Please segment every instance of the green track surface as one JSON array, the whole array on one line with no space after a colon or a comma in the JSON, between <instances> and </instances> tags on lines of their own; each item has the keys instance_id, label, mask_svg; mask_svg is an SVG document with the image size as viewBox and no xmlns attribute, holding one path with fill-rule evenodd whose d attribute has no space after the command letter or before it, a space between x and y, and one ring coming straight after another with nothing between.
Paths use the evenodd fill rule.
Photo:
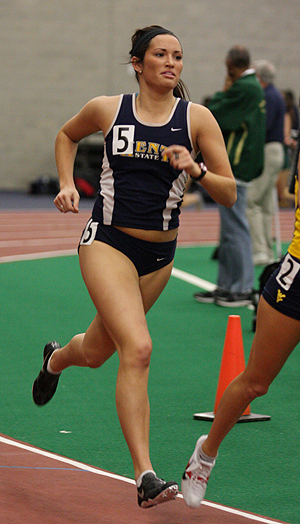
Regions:
<instances>
[{"instance_id":1,"label":"green track surface","mask_svg":"<svg viewBox=\"0 0 300 524\"><path fill-rule=\"evenodd\" d=\"M0 264L1 286L1 350L0 354L1 422L0 433L76 460L84 462L127 477L133 478L132 464L117 418L114 394L118 362L116 355L99 370L71 368L63 372L56 395L48 405L40 409L33 404L31 394L32 383L42 365L42 352L45 342L55 338L64 345L74 333L85 331L95 312L80 275L77 256ZM238 314L241 318L245 356L247 361L253 336L252 327L253 312L246 308L231 309L197 303L192 297L197 288L172 276L169 284L147 317L154 348L150 368L149 391L151 407L151 428L150 441L152 462L158 474L164 478L180 481L182 472L199 436L208 432L211 422L193 420L193 413L213 410L227 323L229 314ZM271 415L271 421L237 424L221 446L220 455L208 486L206 499L212 501L294 524L299 524L299 472L300 456L299 373L300 369L299 352L295 350L267 395L255 401L251 406L253 412ZM212 282L216 282L217 264L210 259L213 247L177 248L175 267Z\"/></svg>"}]
</instances>

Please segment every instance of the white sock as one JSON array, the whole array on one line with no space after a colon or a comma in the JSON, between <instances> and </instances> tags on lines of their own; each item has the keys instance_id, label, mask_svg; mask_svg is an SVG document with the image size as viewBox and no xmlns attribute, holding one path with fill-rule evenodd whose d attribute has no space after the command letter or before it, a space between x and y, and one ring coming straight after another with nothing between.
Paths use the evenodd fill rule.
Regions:
<instances>
[{"instance_id":1,"label":"white sock","mask_svg":"<svg viewBox=\"0 0 300 524\"><path fill-rule=\"evenodd\" d=\"M145 470L138 478L136 481L137 488L139 488L142 482L142 480L143 476L147 473L153 473L155 475L157 474L152 470Z\"/></svg>"},{"instance_id":2,"label":"white sock","mask_svg":"<svg viewBox=\"0 0 300 524\"><path fill-rule=\"evenodd\" d=\"M62 372L57 372L53 371L50 364L52 357L54 353L54 351L48 361L47 366L47 371L51 374L56 375L58 375Z\"/></svg>"},{"instance_id":3,"label":"white sock","mask_svg":"<svg viewBox=\"0 0 300 524\"><path fill-rule=\"evenodd\" d=\"M203 452L202 446L201 446L198 452L200 458L204 461L209 463L213 463L217 457L218 456L213 457L209 456Z\"/></svg>"}]
</instances>

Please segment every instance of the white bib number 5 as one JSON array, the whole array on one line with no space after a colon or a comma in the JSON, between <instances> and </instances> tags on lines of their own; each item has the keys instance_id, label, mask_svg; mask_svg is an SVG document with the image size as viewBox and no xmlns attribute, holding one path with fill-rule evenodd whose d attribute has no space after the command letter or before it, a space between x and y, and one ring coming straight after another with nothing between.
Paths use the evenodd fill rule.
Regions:
<instances>
[{"instance_id":1,"label":"white bib number 5","mask_svg":"<svg viewBox=\"0 0 300 524\"><path fill-rule=\"evenodd\" d=\"M113 155L122 155L120 154L133 155L133 150L134 132L135 126L133 125L116 125L113 129L113 142L112 147L113 151Z\"/></svg>"},{"instance_id":2,"label":"white bib number 5","mask_svg":"<svg viewBox=\"0 0 300 524\"><path fill-rule=\"evenodd\" d=\"M91 245L93 241L95 238L97 230L98 222L94 222L92 221L94 220L90 219L87 224L84 230L80 241L80 245Z\"/></svg>"}]
</instances>

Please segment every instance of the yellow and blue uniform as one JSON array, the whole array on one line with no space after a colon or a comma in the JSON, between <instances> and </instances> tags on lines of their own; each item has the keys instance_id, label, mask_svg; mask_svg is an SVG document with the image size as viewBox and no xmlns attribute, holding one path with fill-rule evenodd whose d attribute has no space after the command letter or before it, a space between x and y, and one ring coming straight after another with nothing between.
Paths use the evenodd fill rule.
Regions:
<instances>
[{"instance_id":1,"label":"yellow and blue uniform","mask_svg":"<svg viewBox=\"0 0 300 524\"><path fill-rule=\"evenodd\" d=\"M293 256L299 259L300 259L300 210L298 206L298 186L299 182L297 177L296 176L295 189L295 209L296 207L295 216L295 223L294 234L293 239L288 249L288 252Z\"/></svg>"},{"instance_id":2,"label":"yellow and blue uniform","mask_svg":"<svg viewBox=\"0 0 300 524\"><path fill-rule=\"evenodd\" d=\"M293 239L283 260L278 269L272 274L265 287L263 292L263 296L268 303L275 309L288 316L300 321L300 210L298 206L298 187L299 181L297 176L295 186L295 223Z\"/></svg>"}]
</instances>

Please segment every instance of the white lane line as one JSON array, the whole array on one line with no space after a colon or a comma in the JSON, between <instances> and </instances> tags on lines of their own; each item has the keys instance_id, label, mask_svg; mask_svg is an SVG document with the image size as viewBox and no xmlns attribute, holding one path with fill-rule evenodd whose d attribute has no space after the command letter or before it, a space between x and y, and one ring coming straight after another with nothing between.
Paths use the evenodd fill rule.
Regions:
<instances>
[{"instance_id":1,"label":"white lane line","mask_svg":"<svg viewBox=\"0 0 300 524\"><path fill-rule=\"evenodd\" d=\"M56 251L27 254L15 255L0 257L0 263L17 262L19 261L34 260L66 256L76 255L77 252L76 249L72 249L68 250L62 250ZM216 285L199 277L178 269L174 268L172 270L172 276L179 279L196 286L207 291L213 291L216 287Z\"/></svg>"},{"instance_id":2,"label":"white lane line","mask_svg":"<svg viewBox=\"0 0 300 524\"><path fill-rule=\"evenodd\" d=\"M103 476L106 476L110 478L123 481L131 484L135 484L134 480L107 472L90 466L83 463L54 454L38 448L33 447L29 445L16 441L11 440L8 438L0 436L0 442L5 443L3 444L14 446L25 450L45 457L51 459L64 463L83 470Z\"/></svg>"},{"instance_id":3,"label":"white lane line","mask_svg":"<svg viewBox=\"0 0 300 524\"><path fill-rule=\"evenodd\" d=\"M0 263L15 262L30 260L35 260L42 259L59 257L76 255L77 252L76 249L71 249L69 250L62 250L47 252L41 252L37 253L25 254L6 256L0 257Z\"/></svg>"},{"instance_id":4,"label":"white lane line","mask_svg":"<svg viewBox=\"0 0 300 524\"><path fill-rule=\"evenodd\" d=\"M172 272L172 276L201 288L208 291L212 291L216 289L216 285L199 277L193 275L178 269L174 268L173 268Z\"/></svg>"}]
</instances>

